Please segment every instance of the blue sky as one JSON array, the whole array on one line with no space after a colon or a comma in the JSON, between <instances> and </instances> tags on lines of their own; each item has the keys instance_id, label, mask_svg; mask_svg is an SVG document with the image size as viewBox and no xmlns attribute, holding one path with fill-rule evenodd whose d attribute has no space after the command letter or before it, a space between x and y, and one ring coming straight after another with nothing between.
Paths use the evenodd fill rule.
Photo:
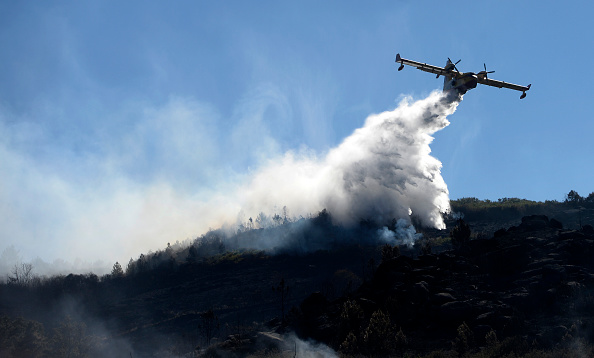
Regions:
<instances>
[{"instance_id":1,"label":"blue sky","mask_svg":"<svg viewBox=\"0 0 594 358\"><path fill-rule=\"evenodd\" d=\"M394 109L405 94L419 100L442 86L442 80L410 67L398 73L394 59L397 52L407 59L443 66L450 56L462 71L480 71L485 61L493 78L532 87L523 101L516 91L481 86L469 92L450 119L451 124L436 134L431 153L443 163L442 173L452 199L470 196L493 200L504 197L562 200L572 188L584 196L594 191L592 158L594 125L591 117L593 66L591 15L594 5L583 1L535 1L433 2L405 1L195 2L95 1L91 2L58 1L52 2L3 2L0 6L0 129L0 250L13 243L26 257L62 257L66 246L73 256L91 260L93 252L108 257L101 240L130 242L106 247L128 253L163 247L167 242L198 235L197 228L218 223L207 218L225 209L239 210L233 203L219 204L218 198L269 159L289 151L307 151L321 156L362 125L368 115Z\"/></svg>"}]
</instances>

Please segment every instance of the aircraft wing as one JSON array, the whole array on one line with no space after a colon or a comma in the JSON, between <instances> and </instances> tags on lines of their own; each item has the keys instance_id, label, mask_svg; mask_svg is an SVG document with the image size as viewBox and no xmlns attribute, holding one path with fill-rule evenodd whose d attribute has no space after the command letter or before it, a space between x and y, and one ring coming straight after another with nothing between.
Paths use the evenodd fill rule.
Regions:
<instances>
[{"instance_id":1,"label":"aircraft wing","mask_svg":"<svg viewBox=\"0 0 594 358\"><path fill-rule=\"evenodd\" d=\"M431 73L439 75L452 75L453 71L440 67L414 61L401 58L399 53L397 54L395 62L400 63L403 65L407 65L415 67L420 70Z\"/></svg>"},{"instance_id":2,"label":"aircraft wing","mask_svg":"<svg viewBox=\"0 0 594 358\"><path fill-rule=\"evenodd\" d=\"M524 92L529 90L531 85L525 86L518 85L509 83L502 81L495 80L487 78L483 78L479 77L477 80L477 82L482 84L499 88L503 87L515 90Z\"/></svg>"}]
</instances>

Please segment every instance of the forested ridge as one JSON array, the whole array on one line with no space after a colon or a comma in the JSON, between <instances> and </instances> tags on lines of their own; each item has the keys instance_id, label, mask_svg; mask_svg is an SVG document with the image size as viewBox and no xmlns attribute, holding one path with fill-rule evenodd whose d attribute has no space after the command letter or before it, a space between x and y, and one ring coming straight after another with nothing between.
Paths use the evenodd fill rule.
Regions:
<instances>
[{"instance_id":1,"label":"forested ridge","mask_svg":"<svg viewBox=\"0 0 594 358\"><path fill-rule=\"evenodd\" d=\"M445 334L437 336L423 336L417 327L402 317L398 310L424 307L430 312L447 303L454 302L476 308L475 297L461 288L468 279L459 270L486 270L490 278L473 282L473 286L492 285L502 279L497 263L485 267L477 257L504 255L500 259L521 260L517 269L524 275L531 260L558 260L550 263L563 268L553 274L561 276L546 289L564 290L579 286L579 293L559 293L563 299L573 298L587 317L581 321L561 322L566 334L590 349L585 323L590 324L588 305L591 299L590 267L578 251L590 252L593 239L590 232L594 223L594 192L584 198L572 190L562 202L552 201L538 202L515 198L505 198L495 201L466 198L451 201L452 212L446 216L447 230L416 228L423 235L412 248L376 241L374 234L380 227L365 220L354 229L332 224L331 213L324 211L310 218L279 218L266 228L257 227L251 219L233 233L213 230L195 239L187 246L177 243L155 252L145 253L126 263L115 262L111 273L101 276L91 273L42 276L28 263L15 264L0 287L0 353L8 357L192 356L214 354L237 356L269 354L274 347L256 345L258 332L269 331L281 334L295 330L303 339L314 338L325 343L340 354L374 356L431 353L418 348L423 339L429 340L431 349L454 355L477 355L486 344L495 351L522 331L506 331L496 323L482 324L491 328L493 333L475 322L480 314L461 322L444 322L424 316L416 321L443 327ZM325 314L328 325L340 324L341 310L360 310L354 324L339 341L325 338L309 320L328 310ZM518 356L566 349L561 338L552 346L515 341ZM400 293L386 296L375 292L378 282L396 283L377 276L382 272L404 278ZM287 239L292 245L255 249L241 248L241 242L257 242L261 236ZM443 274L430 271L445 264L453 275L444 277L451 281L448 287L434 285L430 279ZM388 325L390 347L371 348L381 325ZM516 307L507 301L498 314L517 320L525 302ZM411 270L426 270L424 279L410 274ZM419 290L428 295L427 301L416 302ZM535 284L533 292L547 292ZM550 316L559 318L560 312L549 312ZM435 294L446 301L435 303ZM502 292L513 288L497 285ZM546 219L521 219L536 216Z\"/></svg>"}]
</instances>

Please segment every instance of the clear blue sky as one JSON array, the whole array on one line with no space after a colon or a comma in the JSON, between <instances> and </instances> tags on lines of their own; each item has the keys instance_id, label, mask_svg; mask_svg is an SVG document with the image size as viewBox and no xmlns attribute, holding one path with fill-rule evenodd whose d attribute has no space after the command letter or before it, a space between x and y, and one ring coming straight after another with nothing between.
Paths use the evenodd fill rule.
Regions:
<instances>
[{"instance_id":1,"label":"clear blue sky","mask_svg":"<svg viewBox=\"0 0 594 358\"><path fill-rule=\"evenodd\" d=\"M443 66L448 56L464 71L480 71L485 61L493 78L532 87L523 101L516 91L481 86L469 92L450 119L451 125L436 134L431 153L443 163L442 173L452 199L470 196L486 199L509 197L562 200L572 188L584 196L594 191L592 85L594 77L591 15L594 3L583 1L460 1L456 2L388 1L253 1L200 2L92 1L4 2L0 6L0 250L13 243L24 255L44 255L35 249L42 237L55 243L46 253L49 258L60 256L56 246L67 245L81 257L101 247L86 240L74 245L72 237L117 237L160 235L174 241L194 235L191 226L172 235L169 225L139 229L137 222L126 215L148 218L167 217L180 228L197 214L183 211L204 196L209 198L257 168L265 159L287 151L308 148L321 155L362 125L368 115L394 109L404 94L419 100L442 86L442 80L410 67L398 73L394 59L397 52L407 59ZM155 248L164 247L163 240L146 245ZM140 248L132 244L124 252Z\"/></svg>"}]
</instances>

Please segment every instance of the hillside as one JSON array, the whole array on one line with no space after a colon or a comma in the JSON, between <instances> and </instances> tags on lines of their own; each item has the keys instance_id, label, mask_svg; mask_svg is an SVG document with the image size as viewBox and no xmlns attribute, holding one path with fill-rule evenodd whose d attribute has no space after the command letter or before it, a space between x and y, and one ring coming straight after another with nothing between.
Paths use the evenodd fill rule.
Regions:
<instances>
[{"instance_id":1,"label":"hillside","mask_svg":"<svg viewBox=\"0 0 594 358\"><path fill-rule=\"evenodd\" d=\"M594 324L594 264L591 259L594 252L594 229L588 224L581 230L563 230L560 222L542 215L523 217L520 225L498 230L493 238L460 241L455 249L437 254L426 253L414 259L408 256L384 257L371 280L363 285L353 294L331 302L320 295L313 294L301 304L294 328L303 335L326 343L342 352L375 356L410 354L427 354L438 351L445 356L470 355L496 357L509 354L541 356L548 351L557 356L561 354L591 356Z\"/></svg>"},{"instance_id":2,"label":"hillside","mask_svg":"<svg viewBox=\"0 0 594 358\"><path fill-rule=\"evenodd\" d=\"M473 341L457 348L476 353L487 343L484 337L492 331L498 343L518 336L535 349L551 349L571 335L573 342L590 342L592 271L591 266L593 210L588 203L539 203L507 199L495 203L477 200L452 201L453 212L463 215L470 228L469 239L453 246L449 238L450 230L460 224L454 217L447 218L448 230L421 230L424 238L412 248L402 246L389 258L385 245L372 238L379 228L365 222L356 228L347 229L332 224L328 213L324 212L314 218L282 223L274 228L246 230L227 237L215 231L198 238L190 248L170 248L135 259L124 269L102 277L93 274L59 276L0 285L0 345L3 356L62 356L67 352L73 356L193 356L207 352L233 356L244 356L250 353L267 354L276 344L256 332L298 333L303 340L314 339L344 353L375 355L406 353L425 354L435 350L451 350L460 330L472 332ZM401 337L382 351L369 348L373 339L366 335L370 322L389 322L389 337ZM259 238L280 236L294 244L264 251L242 249L240 243L259 242ZM357 312L345 327L345 306ZM533 214L549 215L524 218Z\"/></svg>"}]
</instances>

